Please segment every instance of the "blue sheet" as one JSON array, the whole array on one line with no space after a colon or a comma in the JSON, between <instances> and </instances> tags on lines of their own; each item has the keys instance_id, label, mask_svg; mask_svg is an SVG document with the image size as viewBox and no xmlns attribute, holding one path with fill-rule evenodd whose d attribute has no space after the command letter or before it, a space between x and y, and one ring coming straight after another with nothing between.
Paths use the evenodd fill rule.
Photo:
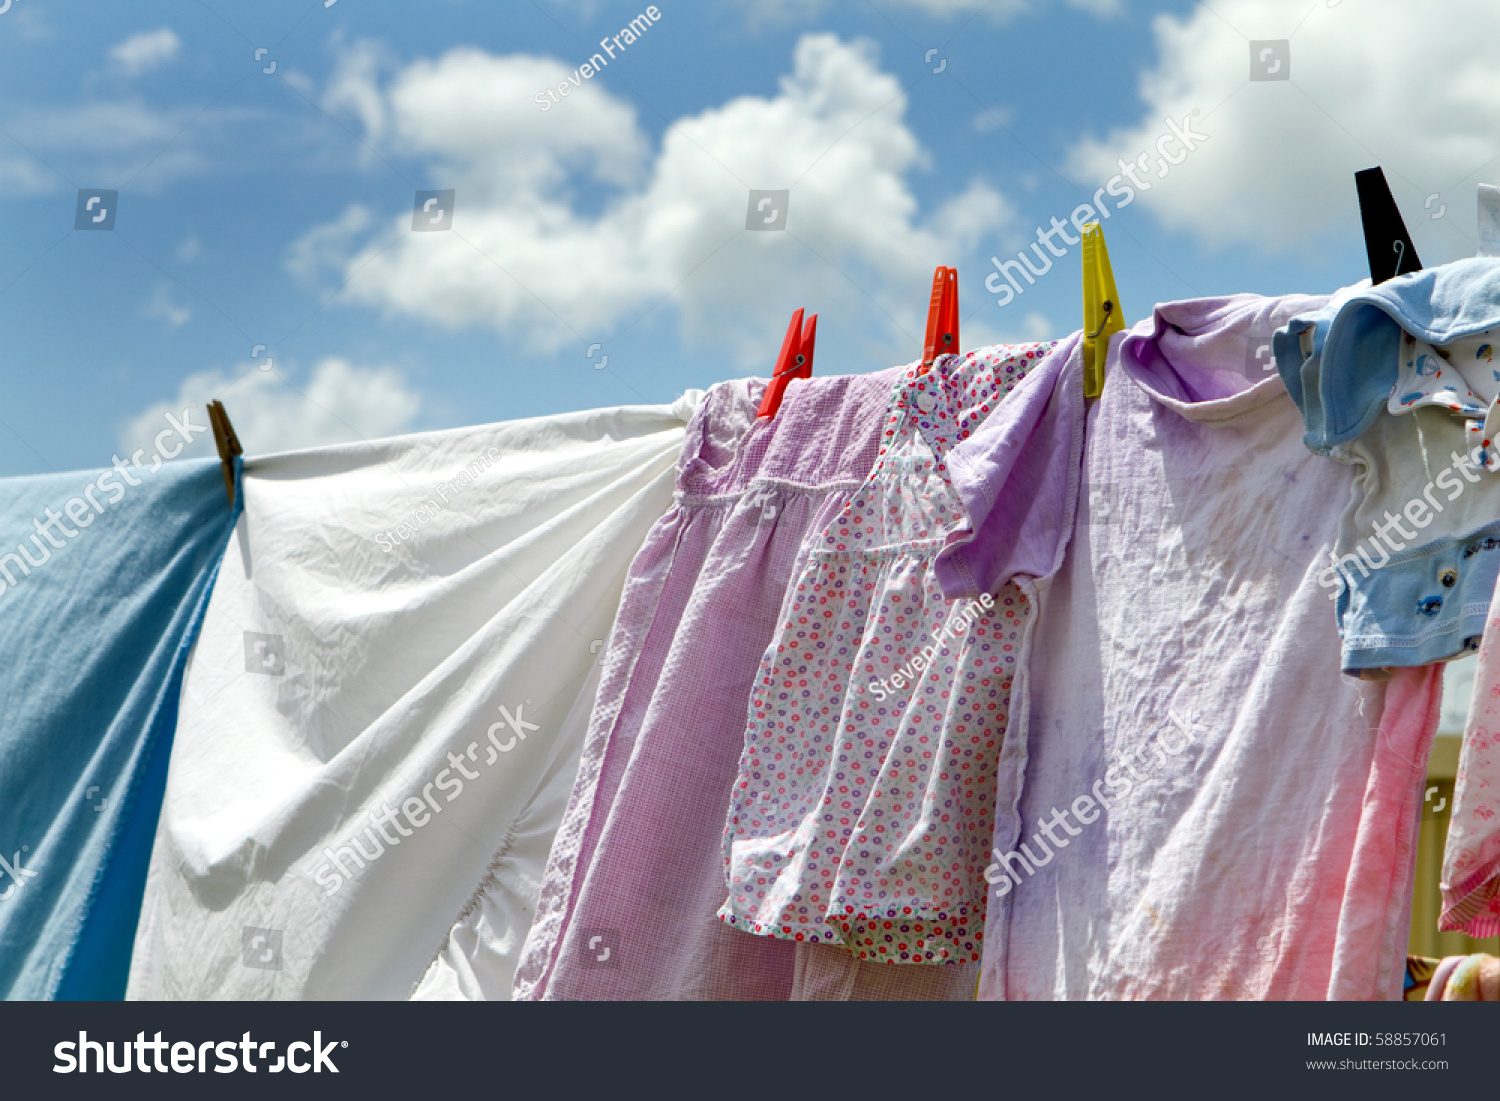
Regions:
<instances>
[{"instance_id":1,"label":"blue sheet","mask_svg":"<svg viewBox=\"0 0 1500 1101\"><path fill-rule=\"evenodd\" d=\"M6 999L122 999L166 775L182 678L238 508L231 509L217 459L131 467L0 480L0 992Z\"/></svg>"}]
</instances>

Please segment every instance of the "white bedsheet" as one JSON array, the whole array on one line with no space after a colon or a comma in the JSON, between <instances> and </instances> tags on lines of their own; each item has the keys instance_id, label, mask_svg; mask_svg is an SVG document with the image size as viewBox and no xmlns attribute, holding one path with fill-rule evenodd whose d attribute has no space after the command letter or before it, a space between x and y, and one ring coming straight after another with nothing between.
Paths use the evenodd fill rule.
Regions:
<instances>
[{"instance_id":1,"label":"white bedsheet","mask_svg":"<svg viewBox=\"0 0 1500 1101\"><path fill-rule=\"evenodd\" d=\"M127 997L138 999L398 999L422 986L423 997L508 996L515 955L524 941L551 840L571 786L592 695L597 651L608 635L627 568L648 529L669 507L683 428L703 395L694 390L672 405L607 409L278 455L245 463L245 511L231 542L186 676L168 784L137 934ZM481 974L468 962L476 937L487 942Z\"/></svg>"}]
</instances>

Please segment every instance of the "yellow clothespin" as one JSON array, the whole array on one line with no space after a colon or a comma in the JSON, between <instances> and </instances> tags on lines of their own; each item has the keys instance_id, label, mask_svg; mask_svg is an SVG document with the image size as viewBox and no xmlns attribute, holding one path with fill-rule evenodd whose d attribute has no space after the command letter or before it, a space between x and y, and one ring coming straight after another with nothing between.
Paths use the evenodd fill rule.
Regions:
<instances>
[{"instance_id":1,"label":"yellow clothespin","mask_svg":"<svg viewBox=\"0 0 1500 1101\"><path fill-rule=\"evenodd\" d=\"M1086 398L1098 398L1102 392L1104 381L1104 364L1111 334L1125 329L1116 286L1101 226L1097 223L1090 223L1082 231L1082 261L1084 306L1083 353Z\"/></svg>"}]
</instances>

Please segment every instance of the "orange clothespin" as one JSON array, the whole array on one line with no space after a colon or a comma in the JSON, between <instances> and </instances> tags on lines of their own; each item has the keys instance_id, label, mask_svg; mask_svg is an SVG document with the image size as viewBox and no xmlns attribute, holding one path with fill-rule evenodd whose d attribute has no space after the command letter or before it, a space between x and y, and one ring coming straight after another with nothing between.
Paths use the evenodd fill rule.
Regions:
<instances>
[{"instance_id":1,"label":"orange clothespin","mask_svg":"<svg viewBox=\"0 0 1500 1101\"><path fill-rule=\"evenodd\" d=\"M959 352L959 325L957 279L956 268L939 266L935 271L929 310L922 366L919 375L927 372L938 355Z\"/></svg>"},{"instance_id":2,"label":"orange clothespin","mask_svg":"<svg viewBox=\"0 0 1500 1101\"><path fill-rule=\"evenodd\" d=\"M804 309L799 308L792 315L771 381L766 390L758 413L758 417L775 417L791 378L811 378L817 315L812 315L803 328Z\"/></svg>"}]
</instances>

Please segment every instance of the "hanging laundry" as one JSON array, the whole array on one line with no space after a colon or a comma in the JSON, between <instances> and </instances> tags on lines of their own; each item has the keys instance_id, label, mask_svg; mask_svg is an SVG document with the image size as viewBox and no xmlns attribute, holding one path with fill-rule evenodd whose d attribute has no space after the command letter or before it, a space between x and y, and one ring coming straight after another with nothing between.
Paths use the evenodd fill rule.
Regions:
<instances>
[{"instance_id":1,"label":"hanging laundry","mask_svg":"<svg viewBox=\"0 0 1500 1101\"><path fill-rule=\"evenodd\" d=\"M1443 907L1439 920L1439 930L1464 932L1475 939L1500 935L1500 601L1492 601L1483 641L1479 650L1468 717L1464 730L1445 847L1441 883Z\"/></svg>"},{"instance_id":2,"label":"hanging laundry","mask_svg":"<svg viewBox=\"0 0 1500 1101\"><path fill-rule=\"evenodd\" d=\"M770 643L808 531L821 531L865 480L876 458L889 396L901 368L865 375L807 379L790 386L775 418L755 418L767 383L752 378L713 386L683 445L674 506L654 529L633 564L605 659L602 683L566 818L559 830L515 986L518 999L652 999L782 1000L858 988L844 963L784 941L745 936L714 918L726 895L720 843L745 731L746 707L759 662ZM936 997L929 982L915 977L885 997Z\"/></svg>"},{"instance_id":3,"label":"hanging laundry","mask_svg":"<svg viewBox=\"0 0 1500 1101\"><path fill-rule=\"evenodd\" d=\"M0 992L5 999L115 1000L122 997L173 737L181 678L233 520L218 460L162 463L116 464L113 469L0 480L0 486L0 731ZM205 431L184 410L184 436Z\"/></svg>"},{"instance_id":4,"label":"hanging laundry","mask_svg":"<svg viewBox=\"0 0 1500 1101\"><path fill-rule=\"evenodd\" d=\"M1001 754L1024 601L1013 587L957 607L946 604L931 569L946 533L964 519L943 460L1053 346L1043 344L994 347L909 368L894 391L878 458L867 482L823 531L815 534L750 697L750 721L724 834L724 861L731 890L719 916L734 927L759 935L842 946L858 958L893 963L975 963L981 956L986 886L983 877L993 825L994 770Z\"/></svg>"},{"instance_id":5,"label":"hanging laundry","mask_svg":"<svg viewBox=\"0 0 1500 1101\"><path fill-rule=\"evenodd\" d=\"M1476 650L1500 569L1500 458L1492 433L1500 428L1495 396L1500 390L1490 333L1500 331L1500 260L1479 257L1400 277L1379 285L1348 288L1320 307L1298 313L1273 339L1278 369L1306 422L1306 447L1354 468L1357 476L1341 518L1337 543L1320 565L1319 580L1332 604L1342 638L1344 670L1355 676L1380 676L1389 667L1422 665Z\"/></svg>"},{"instance_id":6,"label":"hanging laundry","mask_svg":"<svg viewBox=\"0 0 1500 1101\"><path fill-rule=\"evenodd\" d=\"M671 501L672 463L701 394L692 391L673 405L606 409L272 456L248 463L243 480L244 507L183 686L180 722L131 969L129 997L161 999L384 999L408 997L441 956L449 971L431 977L428 995L468 996L464 976L487 976L502 995L527 928L560 806L556 777L575 768L590 672L609 629L632 554ZM450 936L456 924L479 939Z\"/></svg>"},{"instance_id":7,"label":"hanging laundry","mask_svg":"<svg viewBox=\"0 0 1500 1101\"><path fill-rule=\"evenodd\" d=\"M1034 607L1012 705L1015 758L1000 769L981 998L1363 999L1400 997L1421 766L1437 722L1440 682L1436 670L1412 670L1385 685L1342 680L1315 566L1333 546L1337 521L1327 503L1348 498L1352 472L1307 455L1295 409L1278 377L1247 381L1255 347L1292 316L1319 308L1323 299L1238 297L1166 304L1111 345L1102 397L1085 411L1079 336L1066 340L950 459L970 519L937 567L949 598L969 597L1016 579Z\"/></svg>"}]
</instances>

